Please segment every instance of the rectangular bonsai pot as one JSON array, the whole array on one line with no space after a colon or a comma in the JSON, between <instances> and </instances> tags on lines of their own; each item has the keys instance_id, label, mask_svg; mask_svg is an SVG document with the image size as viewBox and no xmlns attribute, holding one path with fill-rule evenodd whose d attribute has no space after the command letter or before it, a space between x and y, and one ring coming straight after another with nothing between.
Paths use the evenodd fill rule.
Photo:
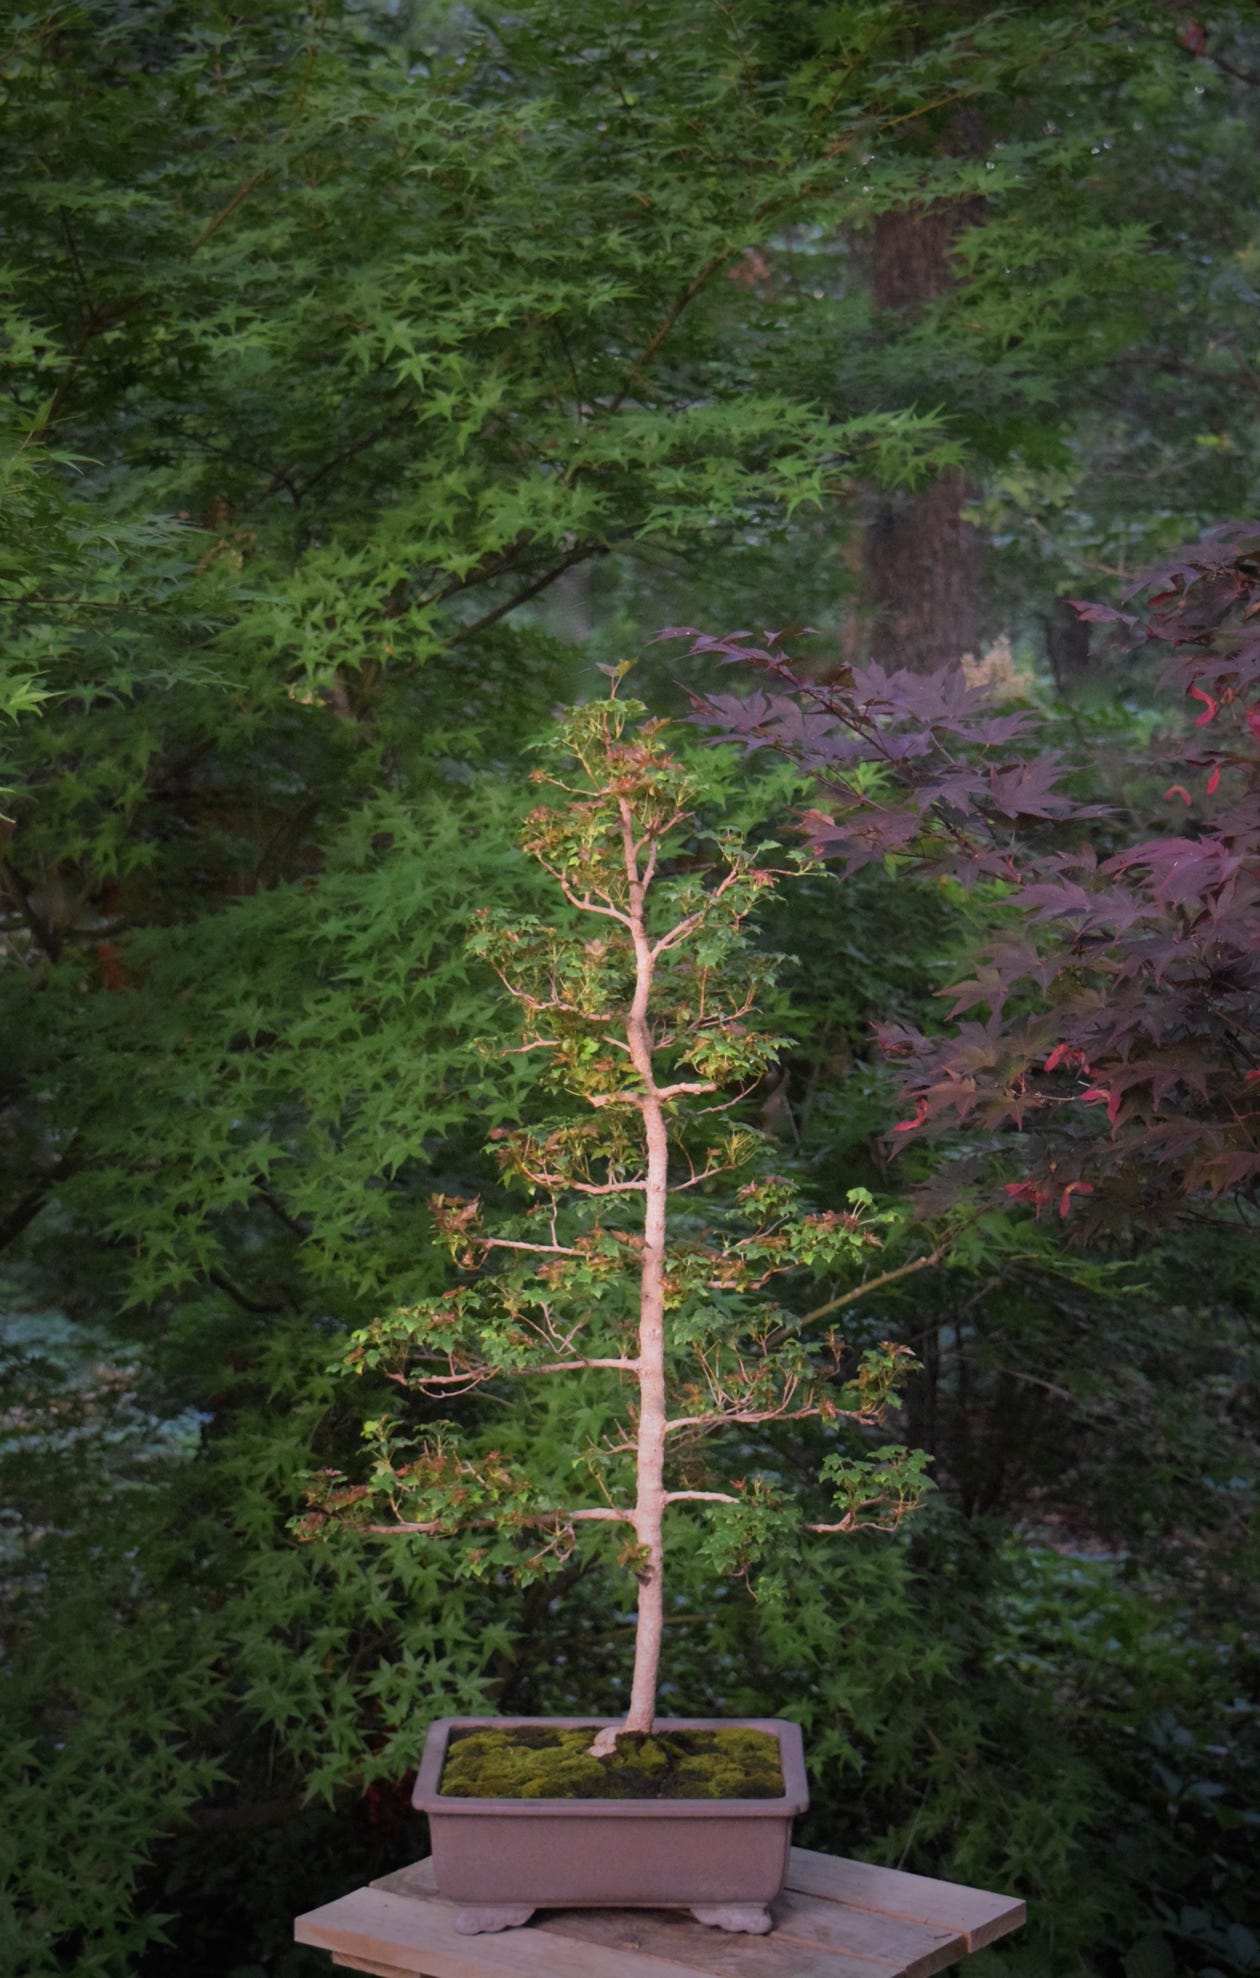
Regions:
<instances>
[{"instance_id":1,"label":"rectangular bonsai pot","mask_svg":"<svg viewBox=\"0 0 1260 1978\"><path fill-rule=\"evenodd\" d=\"M559 1728L601 1728L609 1718L467 1718L437 1720L429 1731L412 1801L429 1819L434 1875L440 1894L457 1903L551 1907L678 1907L767 1904L780 1891L786 1872L793 1817L807 1808L808 1794L800 1726L776 1719L657 1719L660 1731L746 1728L767 1731L778 1739L785 1791L778 1799L615 1800L444 1798L438 1790L449 1737L453 1729L545 1724Z\"/></svg>"}]
</instances>

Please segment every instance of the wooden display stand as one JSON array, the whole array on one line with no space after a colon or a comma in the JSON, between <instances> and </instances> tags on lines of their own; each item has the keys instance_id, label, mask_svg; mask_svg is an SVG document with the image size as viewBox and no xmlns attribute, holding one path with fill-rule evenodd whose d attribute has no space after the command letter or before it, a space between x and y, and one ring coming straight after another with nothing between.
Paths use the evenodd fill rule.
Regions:
<instances>
[{"instance_id":1,"label":"wooden display stand","mask_svg":"<svg viewBox=\"0 0 1260 1978\"><path fill-rule=\"evenodd\" d=\"M495 1935L459 1936L453 1926L454 1908L436 1894L429 1862L421 1861L296 1919L296 1941L331 1951L334 1964L388 1978L624 1978L898 1978L929 1978L1024 1923L1025 1905L1013 1898L793 1847L786 1887L773 1904L774 1930L770 1936L731 1935L699 1924L683 1914L657 1910L554 1910L522 1927Z\"/></svg>"}]
</instances>

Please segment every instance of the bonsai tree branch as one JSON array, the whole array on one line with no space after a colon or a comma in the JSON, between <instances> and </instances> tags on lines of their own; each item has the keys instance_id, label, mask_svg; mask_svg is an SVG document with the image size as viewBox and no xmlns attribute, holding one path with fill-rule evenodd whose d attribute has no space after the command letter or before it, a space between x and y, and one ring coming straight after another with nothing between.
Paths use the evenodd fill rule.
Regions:
<instances>
[{"instance_id":1,"label":"bonsai tree branch","mask_svg":"<svg viewBox=\"0 0 1260 1978\"><path fill-rule=\"evenodd\" d=\"M934 1267L942 1261L945 1251L943 1245L925 1255L873 1277L814 1308L803 1316L798 1323L805 1325L845 1308L876 1291L925 1269Z\"/></svg>"},{"instance_id":2,"label":"bonsai tree branch","mask_svg":"<svg viewBox=\"0 0 1260 1978\"><path fill-rule=\"evenodd\" d=\"M559 1533L573 1524L599 1522L634 1523L631 1512L613 1507L585 1507L548 1516L519 1517L516 1522L519 1526L555 1528ZM388 1523L369 1523L358 1525L356 1529L375 1536L392 1536L398 1534L425 1535L445 1535L450 1529L448 1520L434 1519L425 1521L400 1520ZM498 1521L490 1518L469 1521L469 1529L493 1529Z\"/></svg>"}]
</instances>

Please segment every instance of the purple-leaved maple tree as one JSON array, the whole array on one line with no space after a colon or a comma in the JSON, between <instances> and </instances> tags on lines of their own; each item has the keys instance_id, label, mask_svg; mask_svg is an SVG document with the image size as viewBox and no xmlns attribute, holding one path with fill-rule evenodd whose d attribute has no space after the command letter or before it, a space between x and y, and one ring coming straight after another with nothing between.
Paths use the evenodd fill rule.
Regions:
<instances>
[{"instance_id":1,"label":"purple-leaved maple tree","mask_svg":"<svg viewBox=\"0 0 1260 1978\"><path fill-rule=\"evenodd\" d=\"M1181 697L1194 719L1161 755L1163 799L1178 824L1100 858L1091 837L1105 813L1072 797L1061 757L1037 748L1036 713L991 705L954 670L928 676L852 668L823 681L808 679L775 638L689 636L694 652L759 671L766 683L749 694L698 696L696 718L721 737L786 753L815 780L818 796L800 824L818 856L839 861L846 873L891 853L919 874L950 873L969 884L993 880L999 929L967 981L954 985L946 1035L891 1023L877 1027L878 1043L898 1068L907 1113L892 1135L899 1145L964 1127L973 1153L989 1155L989 1186L1036 1211L1069 1218L1079 1234L1138 1231L1211 1197L1260 1195L1260 526L1228 524L1144 575L1120 608L1074 601L1078 613L1162 654L1161 684Z\"/></svg>"}]
</instances>

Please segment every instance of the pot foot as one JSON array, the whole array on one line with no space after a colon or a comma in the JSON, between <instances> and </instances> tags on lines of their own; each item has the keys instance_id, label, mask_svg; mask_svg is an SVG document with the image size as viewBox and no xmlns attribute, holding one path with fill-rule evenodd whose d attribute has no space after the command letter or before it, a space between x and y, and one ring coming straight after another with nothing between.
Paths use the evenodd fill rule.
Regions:
<instances>
[{"instance_id":1,"label":"pot foot","mask_svg":"<svg viewBox=\"0 0 1260 1978\"><path fill-rule=\"evenodd\" d=\"M533 1905L479 1904L458 1908L454 1920L454 1928L458 1934L468 1935L499 1931L524 1925L534 1913Z\"/></svg>"},{"instance_id":2,"label":"pot foot","mask_svg":"<svg viewBox=\"0 0 1260 1978\"><path fill-rule=\"evenodd\" d=\"M692 1906L691 1915L700 1923L727 1931L751 1934L765 1934L773 1928L769 1909L765 1905L732 1903L708 1906Z\"/></svg>"}]
</instances>

